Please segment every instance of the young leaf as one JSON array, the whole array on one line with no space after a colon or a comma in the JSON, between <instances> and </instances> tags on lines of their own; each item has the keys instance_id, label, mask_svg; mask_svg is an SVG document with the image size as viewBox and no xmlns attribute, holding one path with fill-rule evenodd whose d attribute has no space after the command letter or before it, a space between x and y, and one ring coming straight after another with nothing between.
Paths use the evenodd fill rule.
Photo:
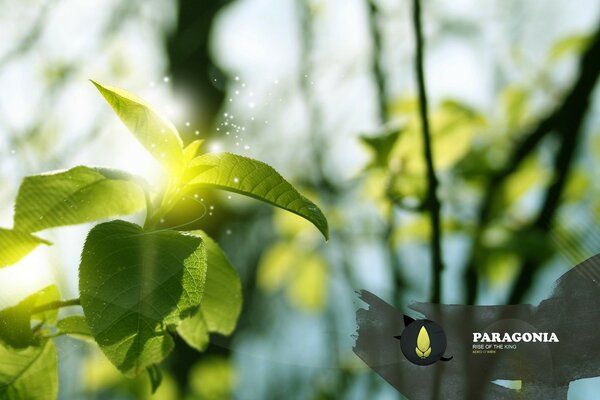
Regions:
<instances>
[{"instance_id":1,"label":"young leaf","mask_svg":"<svg viewBox=\"0 0 600 400\"><path fill-rule=\"evenodd\" d=\"M271 167L265 163L241 156L229 153L207 153L196 158L190 163L192 168L201 166L212 167L200 173L187 182L190 187L212 187L237 193L261 200L296 214L308 220L316 226L328 240L328 226L326 218L318 207L302 195L278 173Z\"/></svg>"},{"instance_id":2,"label":"young leaf","mask_svg":"<svg viewBox=\"0 0 600 400\"><path fill-rule=\"evenodd\" d=\"M56 326L59 332L70 335L91 336L91 333L88 326L84 316L80 315L71 315L73 316L68 316L58 321Z\"/></svg>"},{"instance_id":3,"label":"young leaf","mask_svg":"<svg viewBox=\"0 0 600 400\"><path fill-rule=\"evenodd\" d=\"M51 285L29 296L14 306L4 309L0 311L0 341L11 347L18 348L28 347L36 342L31 327L31 320L34 319L50 323L54 322L57 316L58 310L50 310L42 313L34 314L34 308L37 306L59 300L60 295L55 285Z\"/></svg>"},{"instance_id":4,"label":"young leaf","mask_svg":"<svg viewBox=\"0 0 600 400\"><path fill-rule=\"evenodd\" d=\"M209 338L208 333L213 332L228 335L234 330L241 310L242 301L241 284L238 273L231 265L218 244L203 231L194 231L193 233L201 237L206 247L208 268L203 298L199 310L190 318L183 320L177 328L177 331L186 342L197 350L202 351L206 348Z\"/></svg>"},{"instance_id":5,"label":"young leaf","mask_svg":"<svg viewBox=\"0 0 600 400\"><path fill-rule=\"evenodd\" d=\"M173 349L173 341L166 328L179 324L180 320L189 316L196 310L201 301L206 274L206 251L201 238L195 235L172 231L145 232L137 225L118 220L98 225L89 232L82 254L79 278L79 286L81 302L88 326L97 343L108 358L120 371L129 376L141 373L150 365L162 361Z\"/></svg>"},{"instance_id":6,"label":"young leaf","mask_svg":"<svg viewBox=\"0 0 600 400\"><path fill-rule=\"evenodd\" d=\"M39 346L33 346L20 350L10 349L0 345L0 399L21 399L54 400L58 397L58 379L57 356L52 340L47 340Z\"/></svg>"},{"instance_id":7,"label":"young leaf","mask_svg":"<svg viewBox=\"0 0 600 400\"><path fill-rule=\"evenodd\" d=\"M104 85L92 80L92 82L122 121L144 147L162 164L170 171L179 171L182 165L183 159L182 141L176 129L172 123L160 115L141 99L125 90L114 87Z\"/></svg>"},{"instance_id":8,"label":"young leaf","mask_svg":"<svg viewBox=\"0 0 600 400\"><path fill-rule=\"evenodd\" d=\"M15 229L26 232L35 232L54 227L79 224L115 216L135 213L145 207L145 198L143 190L132 181L132 177L128 174L109 169L80 166L65 171L26 177L20 187L16 202L14 219Z\"/></svg>"},{"instance_id":9,"label":"young leaf","mask_svg":"<svg viewBox=\"0 0 600 400\"><path fill-rule=\"evenodd\" d=\"M3 267L11 265L17 262L28 254L40 244L50 245L51 243L45 240L29 234L28 233L11 230L0 228L0 267Z\"/></svg>"}]
</instances>

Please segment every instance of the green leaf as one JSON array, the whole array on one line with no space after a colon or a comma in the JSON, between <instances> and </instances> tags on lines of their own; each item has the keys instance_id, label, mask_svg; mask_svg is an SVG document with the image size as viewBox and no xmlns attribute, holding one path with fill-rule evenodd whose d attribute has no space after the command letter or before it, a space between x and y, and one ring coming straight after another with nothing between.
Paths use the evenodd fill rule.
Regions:
<instances>
[{"instance_id":1,"label":"green leaf","mask_svg":"<svg viewBox=\"0 0 600 400\"><path fill-rule=\"evenodd\" d=\"M33 346L20 350L10 349L0 345L0 400L26 400L30 399L43 400L55 400L58 396L58 379L57 356L52 340L47 340L40 346Z\"/></svg>"},{"instance_id":2,"label":"green leaf","mask_svg":"<svg viewBox=\"0 0 600 400\"><path fill-rule=\"evenodd\" d=\"M0 267L3 267L11 265L17 262L28 254L40 244L51 245L51 243L45 240L24 232L22 232L0 228Z\"/></svg>"},{"instance_id":3,"label":"green leaf","mask_svg":"<svg viewBox=\"0 0 600 400\"><path fill-rule=\"evenodd\" d=\"M92 82L122 121L144 147L162 164L170 171L179 171L183 164L183 158L182 141L174 125L165 118L161 116L148 104L136 96L122 89L104 85L92 80Z\"/></svg>"},{"instance_id":4,"label":"green leaf","mask_svg":"<svg viewBox=\"0 0 600 400\"><path fill-rule=\"evenodd\" d=\"M156 392L160 385L163 377L160 368L155 364L148 366L147 369L148 375L150 380L151 388L151 393L153 394Z\"/></svg>"},{"instance_id":5,"label":"green leaf","mask_svg":"<svg viewBox=\"0 0 600 400\"><path fill-rule=\"evenodd\" d=\"M203 139L199 139L192 142L183 149L185 163L187 164L193 160L198 154L201 145L202 145L204 141Z\"/></svg>"},{"instance_id":6,"label":"green leaf","mask_svg":"<svg viewBox=\"0 0 600 400\"><path fill-rule=\"evenodd\" d=\"M190 317L182 320L180 324L177 327L177 332L186 343L191 347L201 352L207 348L209 341L209 331L203 314L200 310Z\"/></svg>"},{"instance_id":7,"label":"green leaf","mask_svg":"<svg viewBox=\"0 0 600 400\"><path fill-rule=\"evenodd\" d=\"M4 309L0 311L0 341L11 347L18 348L24 348L36 343L31 326L32 319L49 323L53 323L57 317L58 310L50 310L42 313L34 314L34 308L41 305L56 301L60 298L59 292L55 285L51 285L29 296L14 306Z\"/></svg>"},{"instance_id":8,"label":"green leaf","mask_svg":"<svg viewBox=\"0 0 600 400\"><path fill-rule=\"evenodd\" d=\"M62 333L70 335L91 336L89 328L84 316L80 315L71 315L73 316L68 316L62 319L57 322L57 329Z\"/></svg>"},{"instance_id":9,"label":"green leaf","mask_svg":"<svg viewBox=\"0 0 600 400\"><path fill-rule=\"evenodd\" d=\"M591 42L592 40L592 34L575 34L563 38L557 41L553 46L550 52L549 57L549 61L554 62L569 54L574 54L576 55L582 53Z\"/></svg>"},{"instance_id":10,"label":"green leaf","mask_svg":"<svg viewBox=\"0 0 600 400\"><path fill-rule=\"evenodd\" d=\"M360 139L373 153L374 157L370 164L366 167L387 167L390 153L401 131L397 129L390 132L386 132L376 136L361 136Z\"/></svg>"},{"instance_id":11,"label":"green leaf","mask_svg":"<svg viewBox=\"0 0 600 400\"><path fill-rule=\"evenodd\" d=\"M90 331L104 353L119 370L130 377L143 372L147 366L160 362L170 353L173 347L173 341L167 330L196 311L202 297L206 274L206 251L201 238L193 234L171 231L144 232L138 225L118 220L98 225L90 231L83 250L79 278L79 284L81 303Z\"/></svg>"},{"instance_id":12,"label":"green leaf","mask_svg":"<svg viewBox=\"0 0 600 400\"><path fill-rule=\"evenodd\" d=\"M145 198L143 190L136 184L131 181L132 177L128 174L108 169L79 166L66 171L32 176L24 179L19 190L16 203L14 221L15 229L27 232L35 232L54 227L79 224L115 216L134 213L144 208L145 204Z\"/></svg>"},{"instance_id":13,"label":"green leaf","mask_svg":"<svg viewBox=\"0 0 600 400\"><path fill-rule=\"evenodd\" d=\"M176 330L188 344L198 350L203 351L207 346L209 339L208 333L213 332L228 335L234 330L241 310L242 302L241 283L238 273L229 262L219 245L203 231L194 231L193 233L201 237L206 247L208 268L203 298L199 310L190 318L183 320Z\"/></svg>"},{"instance_id":14,"label":"green leaf","mask_svg":"<svg viewBox=\"0 0 600 400\"><path fill-rule=\"evenodd\" d=\"M46 287L30 296L30 297L34 299L33 304L33 308L36 308L40 306L60 300L61 296L57 286L55 285L50 285ZM32 320L42 321L49 324L54 324L57 320L59 309L58 311L58 307L38 313L32 314Z\"/></svg>"},{"instance_id":15,"label":"green leaf","mask_svg":"<svg viewBox=\"0 0 600 400\"><path fill-rule=\"evenodd\" d=\"M328 224L326 218L318 207L302 195L278 173L270 166L262 162L230 153L208 153L198 157L191 162L191 166L208 166L212 168L202 172L188 182L189 187L212 187L241 194L261 200L296 214L312 222L328 240Z\"/></svg>"}]
</instances>

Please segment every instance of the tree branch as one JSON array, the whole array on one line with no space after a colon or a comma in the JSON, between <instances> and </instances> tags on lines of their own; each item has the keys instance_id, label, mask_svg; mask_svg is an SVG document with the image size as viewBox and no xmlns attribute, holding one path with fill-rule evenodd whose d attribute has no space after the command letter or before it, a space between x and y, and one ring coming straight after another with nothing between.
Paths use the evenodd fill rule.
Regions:
<instances>
[{"instance_id":1,"label":"tree branch","mask_svg":"<svg viewBox=\"0 0 600 400\"><path fill-rule=\"evenodd\" d=\"M592 44L583 56L580 65L580 76L573 89L569 94L560 112L555 119L554 129L561 139L560 147L554 162L554 168L555 178L546 191L543 204L536 219L531 225L531 229L535 231L548 232L552 229L554 219L560 205L560 200L568 179L579 139L583 134L583 124L593 91L600 74L600 29L599 29ZM530 258L525 258L522 263L517 279L509 297L509 304L520 303L530 288L535 274L542 266Z\"/></svg>"},{"instance_id":2,"label":"tree branch","mask_svg":"<svg viewBox=\"0 0 600 400\"><path fill-rule=\"evenodd\" d=\"M466 304L474 304L478 294L478 286L477 257L482 249L481 237L491 218L491 211L494 199L499 195L502 183L520 166L523 161L537 146L543 138L552 133L558 134L562 137L561 144L561 149L555 163L556 173L556 179L548 191L540 214L533 227L541 227L546 230L550 228L543 228L541 221L552 217L556 208L572 158L581 124L586 111L592 90L598 77L600 60L600 29L596 34L593 43L586 51L580 63L580 74L573 86L566 96L563 103L539 122L516 148L506 165L492 176L487 184L482 202L480 207L474 235L474 240L469 258L465 268L467 292ZM524 274L517 286L529 285L527 277L528 272ZM523 264L522 268L531 269L530 265Z\"/></svg>"},{"instance_id":3,"label":"tree branch","mask_svg":"<svg viewBox=\"0 0 600 400\"><path fill-rule=\"evenodd\" d=\"M426 202L430 214L432 231L431 244L432 278L432 286L431 290L430 301L434 303L439 303L441 299L441 277L443 266L441 243L441 205L437 193L437 189L439 185L434 165L432 150L431 137L428 118L428 104L424 73L424 42L422 29L421 10L421 0L413 0L413 23L416 42L416 50L415 67L417 80L419 99L419 108L424 147L424 155L426 162L427 169L428 191Z\"/></svg>"}]
</instances>

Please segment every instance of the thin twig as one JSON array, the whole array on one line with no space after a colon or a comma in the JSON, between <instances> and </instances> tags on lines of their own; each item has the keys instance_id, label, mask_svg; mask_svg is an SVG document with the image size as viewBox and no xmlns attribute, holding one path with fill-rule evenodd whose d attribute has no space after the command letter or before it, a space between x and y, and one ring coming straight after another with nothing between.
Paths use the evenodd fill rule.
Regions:
<instances>
[{"instance_id":1,"label":"thin twig","mask_svg":"<svg viewBox=\"0 0 600 400\"><path fill-rule=\"evenodd\" d=\"M375 0L369 0L368 3L369 8L368 15L368 20L370 33L372 40L372 70L377 90L378 113L380 121L382 125L386 123L388 119L387 104L387 98L385 86L385 76L382 64L382 35L378 22L379 10Z\"/></svg>"},{"instance_id":2,"label":"thin twig","mask_svg":"<svg viewBox=\"0 0 600 400\"><path fill-rule=\"evenodd\" d=\"M441 300L441 276L443 268L443 262L441 244L441 204L437 194L439 184L434 165L432 150L431 137L428 118L428 104L424 73L424 42L422 29L421 0L413 0L413 20L416 43L416 51L415 66L417 78L420 117L424 146L424 156L426 161L427 173L428 192L426 202L430 214L432 235L431 242L432 282L430 301L438 304Z\"/></svg>"},{"instance_id":3,"label":"thin twig","mask_svg":"<svg viewBox=\"0 0 600 400\"><path fill-rule=\"evenodd\" d=\"M386 79L382 64L382 34L378 20L380 15L376 0L368 0L368 21L370 33L372 40L372 72L376 89L377 107L377 112L379 119L379 125L384 126L388 121L389 117L387 108ZM395 241L393 236L397 227L395 211L398 204L387 189L386 196L390 206L388 213L386 226L382 234L385 245L385 249L389 263L393 287L393 300L400 308L401 295L401 291L405 284L402 272L402 266L397 254ZM388 186L391 186L396 177L394 173L390 173L389 182Z\"/></svg>"}]
</instances>

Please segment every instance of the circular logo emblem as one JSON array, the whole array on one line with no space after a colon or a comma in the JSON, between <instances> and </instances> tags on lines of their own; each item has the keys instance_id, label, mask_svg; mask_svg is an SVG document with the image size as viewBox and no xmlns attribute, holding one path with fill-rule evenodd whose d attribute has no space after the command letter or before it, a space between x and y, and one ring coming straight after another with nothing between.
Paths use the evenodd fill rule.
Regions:
<instances>
[{"instance_id":1,"label":"circular logo emblem","mask_svg":"<svg viewBox=\"0 0 600 400\"><path fill-rule=\"evenodd\" d=\"M439 360L448 361L453 357L447 358L443 357L446 350L447 343L446 336L442 328L436 323L430 320L411 320L406 326L399 338L402 352L407 359L414 364L422 366L431 365Z\"/></svg>"}]
</instances>

